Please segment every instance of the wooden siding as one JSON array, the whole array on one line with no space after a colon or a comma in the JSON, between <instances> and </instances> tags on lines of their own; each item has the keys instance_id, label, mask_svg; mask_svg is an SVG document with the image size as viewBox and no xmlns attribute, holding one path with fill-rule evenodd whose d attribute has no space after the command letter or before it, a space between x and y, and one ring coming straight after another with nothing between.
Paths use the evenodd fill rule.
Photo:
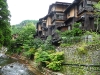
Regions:
<instances>
[{"instance_id":1,"label":"wooden siding","mask_svg":"<svg viewBox=\"0 0 100 75\"><path fill-rule=\"evenodd\" d=\"M67 18L74 17L74 11L75 13L74 8L73 8L70 10L69 11L67 14Z\"/></svg>"},{"instance_id":2,"label":"wooden siding","mask_svg":"<svg viewBox=\"0 0 100 75\"><path fill-rule=\"evenodd\" d=\"M41 25L39 23L38 27L38 30L41 31Z\"/></svg>"},{"instance_id":3,"label":"wooden siding","mask_svg":"<svg viewBox=\"0 0 100 75\"><path fill-rule=\"evenodd\" d=\"M47 18L46 27L48 27L48 25L51 25L51 17L49 17Z\"/></svg>"},{"instance_id":4,"label":"wooden siding","mask_svg":"<svg viewBox=\"0 0 100 75\"><path fill-rule=\"evenodd\" d=\"M66 8L63 6L56 6L55 11L60 11L64 12Z\"/></svg>"}]
</instances>

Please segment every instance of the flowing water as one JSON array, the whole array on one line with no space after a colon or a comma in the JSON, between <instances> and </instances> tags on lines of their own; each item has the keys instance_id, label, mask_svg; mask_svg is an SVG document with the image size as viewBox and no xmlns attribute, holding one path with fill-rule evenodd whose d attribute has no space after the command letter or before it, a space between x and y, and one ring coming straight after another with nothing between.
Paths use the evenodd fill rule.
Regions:
<instances>
[{"instance_id":1,"label":"flowing water","mask_svg":"<svg viewBox=\"0 0 100 75\"><path fill-rule=\"evenodd\" d=\"M35 75L35 74L28 70L28 69L25 65L20 63L15 59L10 58L8 57L4 54L0 53L0 75Z\"/></svg>"}]
</instances>

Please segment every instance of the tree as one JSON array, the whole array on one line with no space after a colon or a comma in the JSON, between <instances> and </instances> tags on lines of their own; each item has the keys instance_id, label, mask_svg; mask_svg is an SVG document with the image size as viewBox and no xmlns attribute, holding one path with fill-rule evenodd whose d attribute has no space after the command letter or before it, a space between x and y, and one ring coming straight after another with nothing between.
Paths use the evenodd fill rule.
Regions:
<instances>
[{"instance_id":1,"label":"tree","mask_svg":"<svg viewBox=\"0 0 100 75\"><path fill-rule=\"evenodd\" d=\"M15 34L17 34L18 37L16 38L14 44L15 42L15 46L13 44L12 47L13 48L17 51L13 51L15 52L19 52L18 53L22 52L21 49L22 51L21 47L22 48L26 51L27 51L31 48L33 48L33 43L34 45L33 41L34 39L33 35L36 33L36 29L34 24L32 23L27 23L26 25L21 27L17 27L16 25L12 26L12 35ZM13 42L12 41L12 43L13 43ZM21 51L18 51L19 50ZM15 47L15 48L14 48L14 47Z\"/></svg>"},{"instance_id":2,"label":"tree","mask_svg":"<svg viewBox=\"0 0 100 75\"><path fill-rule=\"evenodd\" d=\"M3 46L9 46L10 44L11 37L10 24L10 11L8 9L7 0L0 0L0 44ZM1 42L1 40L2 40L2 41Z\"/></svg>"},{"instance_id":3,"label":"tree","mask_svg":"<svg viewBox=\"0 0 100 75\"><path fill-rule=\"evenodd\" d=\"M99 29L100 17L100 1L96 4L94 4L95 11L94 11L96 16L95 21L96 19L95 25L96 23L96 33Z\"/></svg>"},{"instance_id":4,"label":"tree","mask_svg":"<svg viewBox=\"0 0 100 75\"><path fill-rule=\"evenodd\" d=\"M34 23L32 24L36 25L38 21L36 20L25 20L21 22L20 25L23 25L21 26L26 25L28 24L26 23Z\"/></svg>"}]
</instances>

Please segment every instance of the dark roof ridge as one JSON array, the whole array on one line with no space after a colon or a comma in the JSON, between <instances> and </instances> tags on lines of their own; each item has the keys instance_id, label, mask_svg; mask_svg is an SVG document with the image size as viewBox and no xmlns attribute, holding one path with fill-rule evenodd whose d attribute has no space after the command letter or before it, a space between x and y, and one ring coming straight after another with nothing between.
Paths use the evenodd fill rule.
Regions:
<instances>
[{"instance_id":1,"label":"dark roof ridge","mask_svg":"<svg viewBox=\"0 0 100 75\"><path fill-rule=\"evenodd\" d=\"M53 3L49 6L48 13L49 13L54 4L55 5L63 5L64 6L72 4L67 2L63 2L55 1L57 2Z\"/></svg>"},{"instance_id":2,"label":"dark roof ridge","mask_svg":"<svg viewBox=\"0 0 100 75\"><path fill-rule=\"evenodd\" d=\"M72 2L73 3L69 5L64 12L66 13L67 11L79 2L81 1L79 0L75 0Z\"/></svg>"}]
</instances>

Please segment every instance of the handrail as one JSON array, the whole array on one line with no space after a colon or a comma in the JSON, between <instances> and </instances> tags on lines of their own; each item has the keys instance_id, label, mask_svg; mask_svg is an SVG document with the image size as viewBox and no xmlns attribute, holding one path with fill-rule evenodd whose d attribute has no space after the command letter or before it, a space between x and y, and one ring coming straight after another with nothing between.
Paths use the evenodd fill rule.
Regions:
<instances>
[{"instance_id":1,"label":"handrail","mask_svg":"<svg viewBox=\"0 0 100 75\"><path fill-rule=\"evenodd\" d=\"M74 66L80 66L91 67L100 67L100 65L96 65L90 64L91 65L87 64L69 64L63 63L62 65Z\"/></svg>"}]
</instances>

